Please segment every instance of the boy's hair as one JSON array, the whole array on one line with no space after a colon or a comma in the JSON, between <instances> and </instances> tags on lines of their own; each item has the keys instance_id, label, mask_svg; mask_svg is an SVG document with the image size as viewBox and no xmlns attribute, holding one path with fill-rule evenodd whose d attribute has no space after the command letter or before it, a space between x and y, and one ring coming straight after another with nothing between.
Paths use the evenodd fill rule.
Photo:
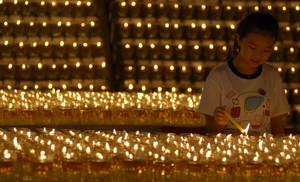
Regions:
<instances>
[{"instance_id":1,"label":"boy's hair","mask_svg":"<svg viewBox=\"0 0 300 182\"><path fill-rule=\"evenodd\" d=\"M239 35L241 39L245 37L250 33L263 33L270 36L275 38L276 42L278 37L279 25L277 19L273 16L267 13L259 12L255 12L246 16L237 26L236 33L239 34ZM234 46L234 48L236 55L239 51L239 47L237 44L237 40L235 39Z\"/></svg>"}]
</instances>

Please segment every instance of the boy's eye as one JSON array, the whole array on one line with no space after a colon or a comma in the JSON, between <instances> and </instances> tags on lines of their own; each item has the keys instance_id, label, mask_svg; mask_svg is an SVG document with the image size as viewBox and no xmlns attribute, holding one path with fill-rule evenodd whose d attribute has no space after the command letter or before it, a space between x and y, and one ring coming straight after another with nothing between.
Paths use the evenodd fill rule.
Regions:
<instances>
[{"instance_id":1,"label":"boy's eye","mask_svg":"<svg viewBox=\"0 0 300 182\"><path fill-rule=\"evenodd\" d=\"M266 50L263 52L267 53L271 52L271 50Z\"/></svg>"}]
</instances>

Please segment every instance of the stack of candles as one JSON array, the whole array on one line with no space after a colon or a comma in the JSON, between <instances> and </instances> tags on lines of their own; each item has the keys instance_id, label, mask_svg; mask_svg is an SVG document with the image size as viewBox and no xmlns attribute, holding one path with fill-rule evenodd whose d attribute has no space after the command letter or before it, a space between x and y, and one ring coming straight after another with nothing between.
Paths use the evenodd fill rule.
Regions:
<instances>
[{"instance_id":1,"label":"stack of candles","mask_svg":"<svg viewBox=\"0 0 300 182\"><path fill-rule=\"evenodd\" d=\"M216 181L296 181L300 179L299 152L300 138L296 135L277 137L267 134L255 137L246 134L236 135L226 135L222 134L212 135L202 135L190 133L183 134L165 133L130 132L124 131L66 130L58 130L51 128L40 128L33 131L25 128L0 129L0 179L22 181L89 181L93 180L104 181Z\"/></svg>"},{"instance_id":2,"label":"stack of candles","mask_svg":"<svg viewBox=\"0 0 300 182\"><path fill-rule=\"evenodd\" d=\"M84 124L86 125L120 125L124 124L151 125L183 125L187 126L192 125L196 126L203 125L204 119L200 114L196 112L196 107L200 99L200 95L185 94L181 94L169 92L138 93L110 92L69 91L53 90L47 91L38 91L0 90L0 123L4 125L76 125Z\"/></svg>"}]
</instances>

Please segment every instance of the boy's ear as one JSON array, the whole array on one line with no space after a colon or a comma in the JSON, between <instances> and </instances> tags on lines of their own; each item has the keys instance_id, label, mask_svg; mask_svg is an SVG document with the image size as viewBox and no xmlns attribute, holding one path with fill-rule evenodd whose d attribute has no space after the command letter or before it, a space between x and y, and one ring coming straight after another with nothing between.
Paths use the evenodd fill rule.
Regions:
<instances>
[{"instance_id":1,"label":"boy's ear","mask_svg":"<svg viewBox=\"0 0 300 182\"><path fill-rule=\"evenodd\" d=\"M240 45L240 35L237 33L236 32L235 37L236 41L238 45L239 47Z\"/></svg>"}]
</instances>

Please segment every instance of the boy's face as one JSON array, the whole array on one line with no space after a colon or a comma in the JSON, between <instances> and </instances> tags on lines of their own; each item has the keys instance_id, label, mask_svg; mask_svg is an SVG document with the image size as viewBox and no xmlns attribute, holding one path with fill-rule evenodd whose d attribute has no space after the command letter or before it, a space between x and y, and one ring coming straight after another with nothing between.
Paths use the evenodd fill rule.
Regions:
<instances>
[{"instance_id":1,"label":"boy's face","mask_svg":"<svg viewBox=\"0 0 300 182\"><path fill-rule=\"evenodd\" d=\"M241 39L238 34L237 36L238 44L240 47L240 55L248 66L253 67L257 67L262 64L266 62L270 56L273 50L275 43L275 38L266 34L260 33L250 33L245 37Z\"/></svg>"}]
</instances>

